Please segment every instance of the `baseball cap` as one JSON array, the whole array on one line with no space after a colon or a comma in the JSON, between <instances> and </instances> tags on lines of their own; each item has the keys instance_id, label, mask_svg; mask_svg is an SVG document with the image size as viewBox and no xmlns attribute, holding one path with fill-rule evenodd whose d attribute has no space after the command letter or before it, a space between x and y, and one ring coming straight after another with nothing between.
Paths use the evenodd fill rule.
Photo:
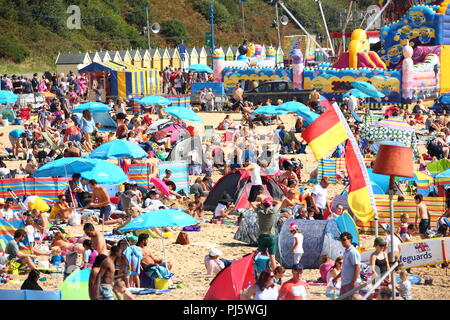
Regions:
<instances>
[{"instance_id":1,"label":"baseball cap","mask_svg":"<svg viewBox=\"0 0 450 320\"><path fill-rule=\"evenodd\" d=\"M381 237L377 237L374 241L374 246L382 246L382 247L386 245L386 244L385 240Z\"/></svg>"},{"instance_id":2,"label":"baseball cap","mask_svg":"<svg viewBox=\"0 0 450 320\"><path fill-rule=\"evenodd\" d=\"M291 224L290 227L290 231L297 230L298 230L298 226L294 223L295 224Z\"/></svg>"},{"instance_id":3,"label":"baseball cap","mask_svg":"<svg viewBox=\"0 0 450 320\"><path fill-rule=\"evenodd\" d=\"M219 249L215 248L213 248L209 250L209 256L213 257L216 256L220 256L222 253Z\"/></svg>"},{"instance_id":4,"label":"baseball cap","mask_svg":"<svg viewBox=\"0 0 450 320\"><path fill-rule=\"evenodd\" d=\"M262 203L265 207L268 207L272 205L273 203L270 197L268 197L264 199Z\"/></svg>"},{"instance_id":5,"label":"baseball cap","mask_svg":"<svg viewBox=\"0 0 450 320\"><path fill-rule=\"evenodd\" d=\"M127 237L128 240L131 241L137 242L138 241L138 237L134 235L132 236Z\"/></svg>"}]
</instances>

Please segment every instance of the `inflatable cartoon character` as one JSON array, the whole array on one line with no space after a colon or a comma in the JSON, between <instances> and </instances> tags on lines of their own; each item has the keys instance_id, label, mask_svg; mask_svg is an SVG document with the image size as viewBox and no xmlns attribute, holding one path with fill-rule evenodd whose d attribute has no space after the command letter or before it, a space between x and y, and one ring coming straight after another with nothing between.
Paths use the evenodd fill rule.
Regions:
<instances>
[{"instance_id":1,"label":"inflatable cartoon character","mask_svg":"<svg viewBox=\"0 0 450 320\"><path fill-rule=\"evenodd\" d=\"M424 14L423 9L424 8L418 7L417 8L413 8L409 11L408 18L408 19L414 26L419 27L423 25L427 21Z\"/></svg>"},{"instance_id":2,"label":"inflatable cartoon character","mask_svg":"<svg viewBox=\"0 0 450 320\"><path fill-rule=\"evenodd\" d=\"M435 30L431 28L421 28L419 31L419 40L422 44L426 44L430 43L433 38L435 38Z\"/></svg>"},{"instance_id":3,"label":"inflatable cartoon character","mask_svg":"<svg viewBox=\"0 0 450 320\"><path fill-rule=\"evenodd\" d=\"M225 67L225 57L224 53L222 49L219 48L214 51L214 54L212 58L213 60L213 64L214 72L213 74L215 83L216 82L223 82L223 70Z\"/></svg>"},{"instance_id":4,"label":"inflatable cartoon character","mask_svg":"<svg viewBox=\"0 0 450 320\"><path fill-rule=\"evenodd\" d=\"M303 72L304 68L303 61L303 55L301 50L299 49L293 49L290 53L290 57L292 62L293 74L293 86L295 90L302 90L303 88Z\"/></svg>"},{"instance_id":5,"label":"inflatable cartoon character","mask_svg":"<svg viewBox=\"0 0 450 320\"><path fill-rule=\"evenodd\" d=\"M247 56L249 58L253 57L255 52L255 45L252 43L250 43L248 47Z\"/></svg>"},{"instance_id":6,"label":"inflatable cartoon character","mask_svg":"<svg viewBox=\"0 0 450 320\"><path fill-rule=\"evenodd\" d=\"M412 47L408 44L403 48L403 52L404 58L402 64L402 97L405 99L412 99L413 95L413 83L414 73L413 75L414 63L412 57L414 52Z\"/></svg>"},{"instance_id":7,"label":"inflatable cartoon character","mask_svg":"<svg viewBox=\"0 0 450 320\"><path fill-rule=\"evenodd\" d=\"M398 64L401 61L402 57L402 47L400 46L394 46L389 49L387 54L388 56L389 63L390 65L394 65Z\"/></svg>"}]
</instances>

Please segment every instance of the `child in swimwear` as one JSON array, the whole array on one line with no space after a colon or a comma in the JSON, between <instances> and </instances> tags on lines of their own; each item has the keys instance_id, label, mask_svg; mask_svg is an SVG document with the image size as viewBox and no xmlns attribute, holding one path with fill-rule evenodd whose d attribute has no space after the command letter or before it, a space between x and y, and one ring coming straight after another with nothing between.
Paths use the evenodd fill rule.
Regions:
<instances>
[{"instance_id":1,"label":"child in swimwear","mask_svg":"<svg viewBox=\"0 0 450 320\"><path fill-rule=\"evenodd\" d=\"M50 262L52 266L59 267L65 262L65 260L61 253L61 248L57 246L56 246L52 248L51 251L52 256Z\"/></svg>"},{"instance_id":2,"label":"child in swimwear","mask_svg":"<svg viewBox=\"0 0 450 320\"><path fill-rule=\"evenodd\" d=\"M84 254L83 255L83 264L81 268L81 269L88 268L92 268L93 263L94 263L97 256L98 256L98 252L93 248L91 240L87 239L83 241Z\"/></svg>"},{"instance_id":3,"label":"child in swimwear","mask_svg":"<svg viewBox=\"0 0 450 320\"><path fill-rule=\"evenodd\" d=\"M408 232L408 228L409 222L408 224L409 217L407 213L402 213L400 217L400 221L401 221L398 232L399 232L400 236L403 237L403 233L404 234Z\"/></svg>"},{"instance_id":4,"label":"child in swimwear","mask_svg":"<svg viewBox=\"0 0 450 320\"><path fill-rule=\"evenodd\" d=\"M284 276L285 270L286 269L281 266L277 266L274 270L274 283L280 285L281 287L282 281L282 277Z\"/></svg>"}]
</instances>

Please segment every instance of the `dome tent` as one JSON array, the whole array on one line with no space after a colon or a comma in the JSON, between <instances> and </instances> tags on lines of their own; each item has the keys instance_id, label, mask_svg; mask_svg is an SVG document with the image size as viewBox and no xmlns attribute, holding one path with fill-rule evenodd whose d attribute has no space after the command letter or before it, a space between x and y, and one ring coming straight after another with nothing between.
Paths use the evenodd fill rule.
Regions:
<instances>
[{"instance_id":1,"label":"dome tent","mask_svg":"<svg viewBox=\"0 0 450 320\"><path fill-rule=\"evenodd\" d=\"M218 180L209 193L207 198L204 203L204 210L215 210L224 193L228 193L233 199L233 203L235 204L235 209L240 209L249 208L248 196L251 188L251 179L249 171L233 170ZM280 200L284 194L284 192L275 180L269 176L261 174L265 194L271 197L275 200Z\"/></svg>"},{"instance_id":2,"label":"dome tent","mask_svg":"<svg viewBox=\"0 0 450 320\"><path fill-rule=\"evenodd\" d=\"M290 251L293 245L294 240L292 235L289 230L291 222L295 222L304 236L303 247L304 253L301 259L300 264L306 269L320 268L320 254L327 254L330 258L334 260L338 257L343 255L345 250L339 239L341 232L348 232L352 234L354 244L359 244L358 233L354 220L346 213L335 219L321 220L289 219L284 222L279 233L278 240L278 245L277 258L285 268L292 268L293 262L293 255Z\"/></svg>"}]
</instances>

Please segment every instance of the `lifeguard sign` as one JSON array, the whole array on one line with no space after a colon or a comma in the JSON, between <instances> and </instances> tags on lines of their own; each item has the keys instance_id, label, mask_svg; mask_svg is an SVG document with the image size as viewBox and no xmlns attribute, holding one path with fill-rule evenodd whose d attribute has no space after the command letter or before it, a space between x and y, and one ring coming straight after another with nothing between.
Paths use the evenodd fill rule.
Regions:
<instances>
[{"instance_id":1,"label":"lifeguard sign","mask_svg":"<svg viewBox=\"0 0 450 320\"><path fill-rule=\"evenodd\" d=\"M399 261L401 265L401 269L403 269L436 265L449 262L448 252L448 248L450 248L450 237L444 237L442 238L436 238L417 241L404 243L400 244L400 254Z\"/></svg>"}]
</instances>

